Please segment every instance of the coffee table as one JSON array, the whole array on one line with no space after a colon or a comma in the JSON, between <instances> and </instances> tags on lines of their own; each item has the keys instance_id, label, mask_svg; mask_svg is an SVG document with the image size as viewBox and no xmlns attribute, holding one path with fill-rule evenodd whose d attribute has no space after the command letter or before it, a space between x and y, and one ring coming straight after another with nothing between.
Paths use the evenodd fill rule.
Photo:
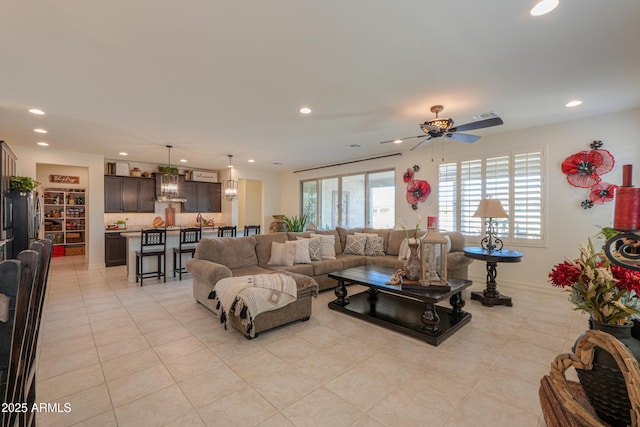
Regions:
<instances>
[{"instance_id":1,"label":"coffee table","mask_svg":"<svg viewBox=\"0 0 640 427\"><path fill-rule=\"evenodd\" d=\"M328 304L329 308L413 337L437 346L471 320L471 314L462 310L465 304L461 291L471 285L471 281L459 279L449 279L448 282L451 287L450 291L441 291L419 288L403 289L401 285L386 285L396 269L372 265L344 269L327 275L339 282L335 292L337 299ZM369 290L348 296L346 285L357 284L367 286ZM448 298L452 308L435 305Z\"/></svg>"}]
</instances>

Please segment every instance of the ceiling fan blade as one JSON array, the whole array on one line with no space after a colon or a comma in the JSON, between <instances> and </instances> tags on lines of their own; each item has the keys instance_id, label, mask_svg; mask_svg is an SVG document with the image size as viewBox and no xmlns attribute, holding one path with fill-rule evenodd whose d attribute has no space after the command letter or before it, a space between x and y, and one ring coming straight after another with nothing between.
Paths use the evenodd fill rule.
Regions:
<instances>
[{"instance_id":1,"label":"ceiling fan blade","mask_svg":"<svg viewBox=\"0 0 640 427\"><path fill-rule=\"evenodd\" d=\"M469 123L454 127L448 130L450 132L460 132L490 127L500 125L504 124L503 123L502 119L498 117L492 118Z\"/></svg>"},{"instance_id":2,"label":"ceiling fan blade","mask_svg":"<svg viewBox=\"0 0 640 427\"><path fill-rule=\"evenodd\" d=\"M458 133L453 133L449 132L444 135L444 136L453 140L469 143L472 143L476 141L481 138L480 136L468 134Z\"/></svg>"},{"instance_id":3,"label":"ceiling fan blade","mask_svg":"<svg viewBox=\"0 0 640 427\"><path fill-rule=\"evenodd\" d=\"M425 137L427 135L416 135L418 136L414 136L402 138L398 138L391 140L384 141L380 142L380 144L384 144L394 142L398 140L403 141L410 139L421 138Z\"/></svg>"},{"instance_id":4,"label":"ceiling fan blade","mask_svg":"<svg viewBox=\"0 0 640 427\"><path fill-rule=\"evenodd\" d=\"M409 150L412 151L418 147L425 142L430 140L432 139L431 137L427 135L425 135L421 136L426 138L424 139L417 144Z\"/></svg>"}]
</instances>

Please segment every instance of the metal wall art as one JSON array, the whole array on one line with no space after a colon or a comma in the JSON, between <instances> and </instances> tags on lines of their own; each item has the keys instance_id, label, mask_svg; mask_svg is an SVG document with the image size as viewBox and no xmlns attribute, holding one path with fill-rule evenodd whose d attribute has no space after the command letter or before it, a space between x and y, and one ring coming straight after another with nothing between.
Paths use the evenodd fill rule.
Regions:
<instances>
[{"instance_id":1,"label":"metal wall art","mask_svg":"<svg viewBox=\"0 0 640 427\"><path fill-rule=\"evenodd\" d=\"M595 205L600 205L613 200L614 194L614 190L619 186L602 181L601 176L609 172L613 169L615 162L613 155L608 151L601 148L603 145L602 141L596 140L590 144L591 150L581 151L566 158L562 164L562 172L567 175L567 181L574 187L590 189L589 198L582 201L580 206L585 209L591 208Z\"/></svg>"},{"instance_id":2,"label":"metal wall art","mask_svg":"<svg viewBox=\"0 0 640 427\"><path fill-rule=\"evenodd\" d=\"M414 211L418 209L418 203L426 201L431 191L431 188L429 184L426 180L415 180L413 175L421 169L418 165L414 165L412 168L408 168L406 172L403 175L403 179L407 186L406 199Z\"/></svg>"}]
</instances>

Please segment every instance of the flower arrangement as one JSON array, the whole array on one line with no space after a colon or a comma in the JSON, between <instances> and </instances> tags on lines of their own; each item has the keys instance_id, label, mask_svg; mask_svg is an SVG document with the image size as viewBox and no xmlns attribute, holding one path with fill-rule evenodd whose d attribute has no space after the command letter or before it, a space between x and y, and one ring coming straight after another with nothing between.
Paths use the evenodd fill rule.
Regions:
<instances>
[{"instance_id":1,"label":"flower arrangement","mask_svg":"<svg viewBox=\"0 0 640 427\"><path fill-rule=\"evenodd\" d=\"M419 231L422 218L419 214L416 214L416 218L415 233L416 238ZM404 230L407 240L407 241L411 241L409 235L409 233L406 226L404 221L401 219L398 223L403 230Z\"/></svg>"},{"instance_id":2,"label":"flower arrangement","mask_svg":"<svg viewBox=\"0 0 640 427\"><path fill-rule=\"evenodd\" d=\"M567 289L571 294L569 299L575 306L574 310L581 310L590 314L593 320L610 325L623 325L631 322L632 317L640 315L640 273L613 264L601 253L595 251L593 244L589 238L588 245L579 244L580 252L580 257L572 261L567 260L554 266L548 276L553 286Z\"/></svg>"}]
</instances>

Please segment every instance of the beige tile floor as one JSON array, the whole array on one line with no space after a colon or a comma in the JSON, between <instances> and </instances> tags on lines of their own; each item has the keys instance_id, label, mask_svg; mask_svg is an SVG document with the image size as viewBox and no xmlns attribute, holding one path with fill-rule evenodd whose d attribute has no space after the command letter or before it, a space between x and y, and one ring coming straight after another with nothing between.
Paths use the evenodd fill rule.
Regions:
<instances>
[{"instance_id":1,"label":"beige tile floor","mask_svg":"<svg viewBox=\"0 0 640 427\"><path fill-rule=\"evenodd\" d=\"M313 303L312 319L267 332L250 342L234 330L224 330L215 317L192 299L190 276L181 281L171 279L165 284L150 279L143 288L127 283L124 266L87 272L83 257L53 258L41 336L37 390L37 402L71 403L71 412L38 414L39 426L85 425L90 426L392 426L545 426L537 396L540 379L557 353L568 351L578 334L586 328L586 317L574 312L560 291L549 287L537 292L500 282L500 290L514 298L514 307L485 307L467 297L465 309L473 314L472 321L438 347L432 346L327 309L327 303L334 298L333 292L323 292ZM472 288L480 291L484 286L478 282Z\"/></svg>"}]
</instances>

